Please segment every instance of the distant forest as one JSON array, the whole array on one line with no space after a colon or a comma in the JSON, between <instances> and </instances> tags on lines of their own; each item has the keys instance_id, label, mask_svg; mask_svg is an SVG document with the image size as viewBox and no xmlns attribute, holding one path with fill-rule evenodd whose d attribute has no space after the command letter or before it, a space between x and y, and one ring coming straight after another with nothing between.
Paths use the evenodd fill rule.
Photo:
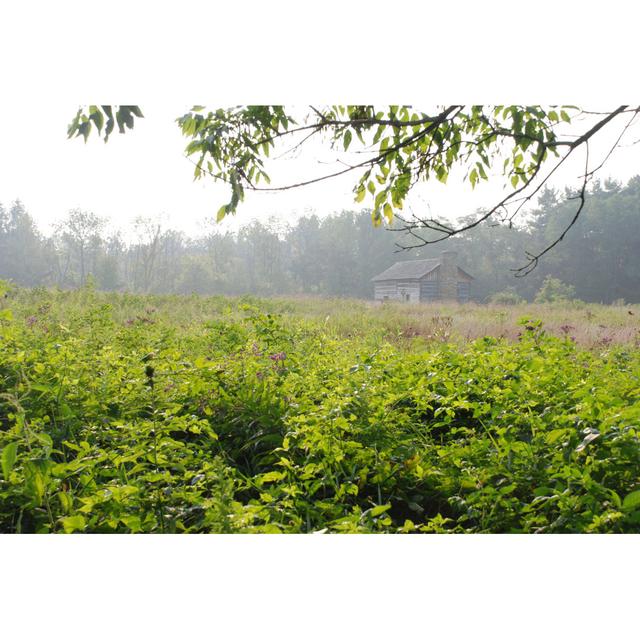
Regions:
<instances>
[{"instance_id":1,"label":"distant forest","mask_svg":"<svg viewBox=\"0 0 640 640\"><path fill-rule=\"evenodd\" d=\"M459 264L475 277L471 298L483 303L499 292L511 292L532 301L548 275L574 287L576 297L589 302L640 302L640 176L633 177L625 186L614 180L593 183L582 215L565 239L525 278L515 278L512 270L525 263L525 251L539 250L558 236L574 215L577 205L570 190L542 189L537 205L516 228L487 223L448 241L399 253L395 243L410 243L401 233L374 227L369 211L346 211L323 218L311 214L288 226L272 221L250 223L236 233L220 233L213 225L210 234L194 239L150 219L137 219L131 239L125 241L121 233L110 230L107 221L85 211L73 209L49 237L41 233L20 200L6 207L0 204L0 278L25 286L52 286L72 288L90 284L99 289L150 293L291 295L302 294L372 298L372 277L398 261L438 256L443 249L459 251Z\"/></svg>"}]
</instances>

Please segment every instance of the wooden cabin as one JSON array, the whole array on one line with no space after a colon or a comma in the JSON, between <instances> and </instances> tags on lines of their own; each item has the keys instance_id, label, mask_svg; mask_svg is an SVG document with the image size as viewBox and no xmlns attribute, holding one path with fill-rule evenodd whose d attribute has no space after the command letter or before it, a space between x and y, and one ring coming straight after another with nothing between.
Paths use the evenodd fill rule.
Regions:
<instances>
[{"instance_id":1,"label":"wooden cabin","mask_svg":"<svg viewBox=\"0 0 640 640\"><path fill-rule=\"evenodd\" d=\"M444 251L439 258L398 262L372 279L374 286L374 299L381 301L390 300L412 302L453 301L464 302L470 301L470 290L473 277L457 265L457 253L452 251Z\"/></svg>"}]
</instances>

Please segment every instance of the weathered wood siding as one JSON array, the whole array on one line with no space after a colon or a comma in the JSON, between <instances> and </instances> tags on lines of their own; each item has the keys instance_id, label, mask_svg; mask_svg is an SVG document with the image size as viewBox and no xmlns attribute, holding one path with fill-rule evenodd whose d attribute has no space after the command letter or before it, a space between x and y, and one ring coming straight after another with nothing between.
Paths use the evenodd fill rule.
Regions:
<instances>
[{"instance_id":1,"label":"weathered wood siding","mask_svg":"<svg viewBox=\"0 0 640 640\"><path fill-rule=\"evenodd\" d=\"M398 298L397 284L396 281L382 281L380 282L376 282L374 286L374 294L375 300L383 301L386 300L397 300Z\"/></svg>"},{"instance_id":2,"label":"weathered wood siding","mask_svg":"<svg viewBox=\"0 0 640 640\"><path fill-rule=\"evenodd\" d=\"M398 291L400 300L408 302L420 302L420 282L417 280L409 280L405 281L398 281Z\"/></svg>"},{"instance_id":3,"label":"weathered wood siding","mask_svg":"<svg viewBox=\"0 0 640 640\"><path fill-rule=\"evenodd\" d=\"M410 302L420 302L420 282L417 280L401 280L399 281L384 281L376 282L374 289L374 298L379 301L390 300Z\"/></svg>"},{"instance_id":4,"label":"weathered wood siding","mask_svg":"<svg viewBox=\"0 0 640 640\"><path fill-rule=\"evenodd\" d=\"M439 288L439 284L437 280L425 280L427 279L421 281L420 288L420 300L423 302L430 302L439 299L440 295Z\"/></svg>"},{"instance_id":5,"label":"weathered wood siding","mask_svg":"<svg viewBox=\"0 0 640 640\"><path fill-rule=\"evenodd\" d=\"M453 263L454 254L448 256L449 265L440 265L419 279L395 279L374 282L374 299L380 301L388 300L410 302L430 302L440 300L456 300L462 303L470 301L470 289L473 278Z\"/></svg>"},{"instance_id":6,"label":"weathered wood siding","mask_svg":"<svg viewBox=\"0 0 640 640\"><path fill-rule=\"evenodd\" d=\"M470 297L470 286L469 281L458 281L457 286L457 298L458 302L464 303L469 301Z\"/></svg>"}]
</instances>

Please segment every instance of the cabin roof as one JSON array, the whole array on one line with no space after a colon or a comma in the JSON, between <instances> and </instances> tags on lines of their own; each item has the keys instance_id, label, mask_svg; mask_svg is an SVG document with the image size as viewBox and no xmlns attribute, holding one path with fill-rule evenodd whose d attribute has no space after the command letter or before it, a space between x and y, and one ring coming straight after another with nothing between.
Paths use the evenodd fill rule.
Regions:
<instances>
[{"instance_id":1,"label":"cabin roof","mask_svg":"<svg viewBox=\"0 0 640 640\"><path fill-rule=\"evenodd\" d=\"M441 263L440 259L426 259L422 260L418 260L398 262L373 278L372 281L378 281L402 279L414 279L423 277L438 267Z\"/></svg>"},{"instance_id":2,"label":"cabin roof","mask_svg":"<svg viewBox=\"0 0 640 640\"><path fill-rule=\"evenodd\" d=\"M372 278L372 281L402 280L405 279L419 279L431 272L441 265L441 259L437 258L429 259L397 262L386 270ZM472 280L473 277L458 266L457 270Z\"/></svg>"}]
</instances>

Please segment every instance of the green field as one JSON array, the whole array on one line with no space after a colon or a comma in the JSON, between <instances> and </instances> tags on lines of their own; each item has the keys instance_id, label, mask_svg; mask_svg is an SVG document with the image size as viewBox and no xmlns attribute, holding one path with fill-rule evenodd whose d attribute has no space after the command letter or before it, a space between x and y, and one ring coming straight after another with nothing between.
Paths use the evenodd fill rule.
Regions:
<instances>
[{"instance_id":1,"label":"green field","mask_svg":"<svg viewBox=\"0 0 640 640\"><path fill-rule=\"evenodd\" d=\"M23 289L10 292L0 303L0 532L640 532L640 308L590 305L497 307L493 306L382 305L350 300L145 296Z\"/></svg>"}]
</instances>

